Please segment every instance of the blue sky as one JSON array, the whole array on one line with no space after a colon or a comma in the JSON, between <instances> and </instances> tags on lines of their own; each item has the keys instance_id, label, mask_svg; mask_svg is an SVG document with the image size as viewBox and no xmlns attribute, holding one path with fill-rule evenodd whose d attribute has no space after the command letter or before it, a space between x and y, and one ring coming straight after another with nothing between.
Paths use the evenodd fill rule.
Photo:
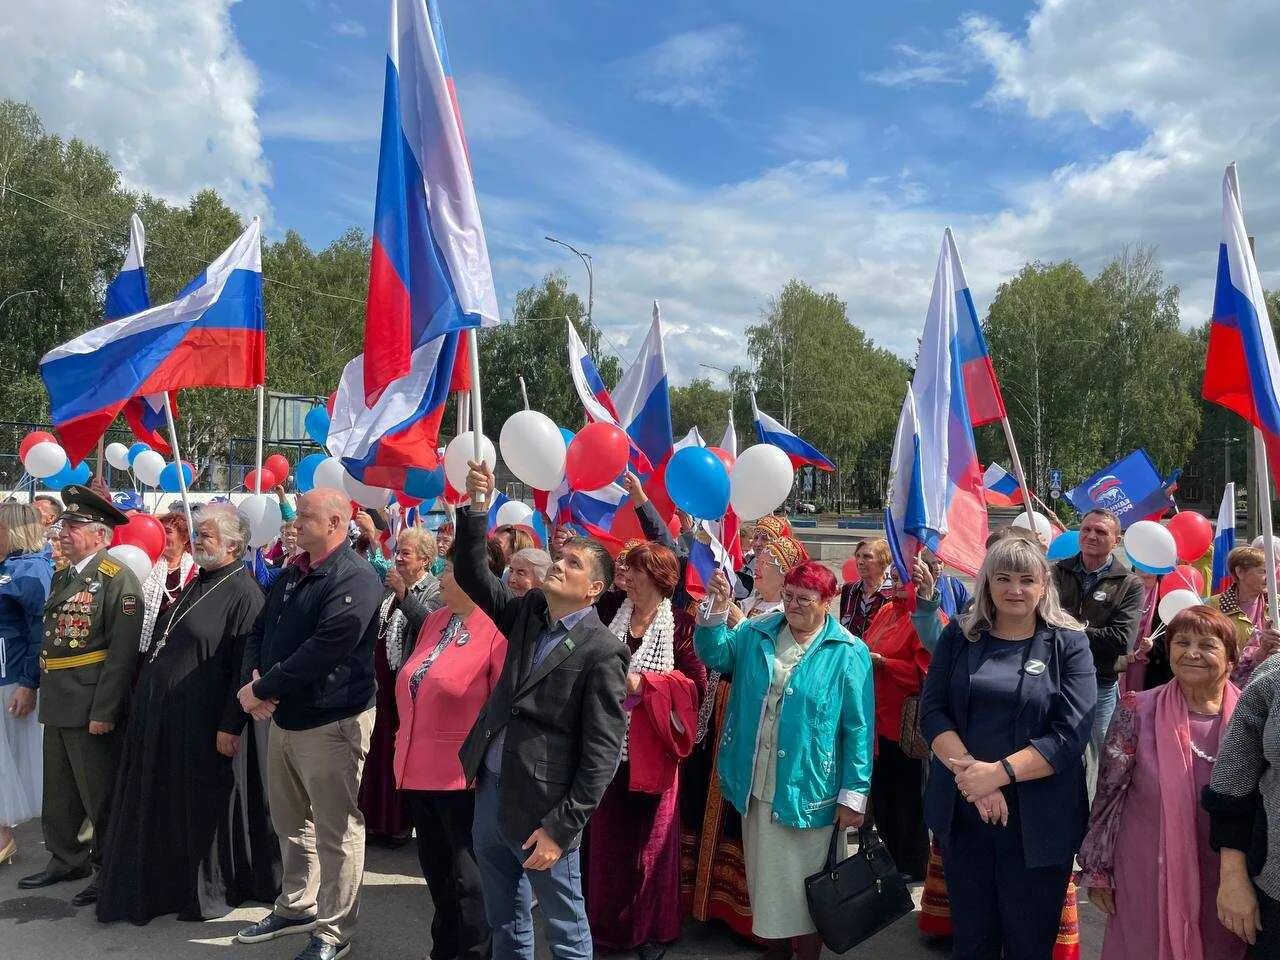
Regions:
<instances>
[{"instance_id":1,"label":"blue sky","mask_svg":"<svg viewBox=\"0 0 1280 960\"><path fill-rule=\"evenodd\" d=\"M1127 244L1154 244L1183 293L1183 319L1198 322L1208 310L1220 216L1222 166L1239 159L1251 232L1257 233L1265 281L1276 286L1280 244L1280 131L1274 104L1280 69L1270 45L1280 25L1280 0L1223 6L1188 0L1055 0L1051 3L629 3L600 0L442 0L442 11L501 301L556 267L586 291L579 262L542 239L551 232L593 253L596 269L596 319L624 355L639 344L653 297L662 300L675 381L687 380L703 361L724 365L745 360L742 331L793 275L847 299L852 317L878 342L909 357L926 307L942 229L953 227L980 310L1022 263L1070 257L1095 270ZM89 138L114 154L129 182L177 200L212 184L244 212L264 212L272 234L294 227L315 247L351 227L370 228L386 37L384 0L125 0L16 0L0 12L0 40L12 54L0 63L0 94L32 101L52 129ZM41 33L37 23L54 18L64 27Z\"/></svg>"}]
</instances>

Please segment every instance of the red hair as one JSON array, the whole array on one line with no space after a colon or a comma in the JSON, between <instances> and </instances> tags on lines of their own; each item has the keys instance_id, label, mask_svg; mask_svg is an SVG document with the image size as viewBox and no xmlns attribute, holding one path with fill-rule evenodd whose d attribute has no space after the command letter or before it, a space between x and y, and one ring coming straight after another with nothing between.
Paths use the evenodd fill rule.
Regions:
<instances>
[{"instance_id":1,"label":"red hair","mask_svg":"<svg viewBox=\"0 0 1280 960\"><path fill-rule=\"evenodd\" d=\"M679 563L673 552L668 548L655 542L645 542L626 550L624 563L628 570L642 573L650 579L663 597L668 598L672 596L679 581Z\"/></svg>"},{"instance_id":2,"label":"red hair","mask_svg":"<svg viewBox=\"0 0 1280 960\"><path fill-rule=\"evenodd\" d=\"M835 597L838 591L838 585L834 573L821 563L814 561L808 561L798 565L787 572L784 578L784 585L817 592L823 603L828 602Z\"/></svg>"},{"instance_id":3,"label":"red hair","mask_svg":"<svg viewBox=\"0 0 1280 960\"><path fill-rule=\"evenodd\" d=\"M1166 626L1166 643L1171 643L1177 635L1183 632L1199 633L1208 636L1215 637L1222 642L1229 662L1235 663L1239 660L1238 637L1233 621L1218 609L1204 605L1197 605L1185 609L1173 617Z\"/></svg>"},{"instance_id":4,"label":"red hair","mask_svg":"<svg viewBox=\"0 0 1280 960\"><path fill-rule=\"evenodd\" d=\"M180 540L184 542L189 542L191 538L188 524L185 515L180 512L172 511L161 515L157 519L163 526L176 532Z\"/></svg>"}]
</instances>

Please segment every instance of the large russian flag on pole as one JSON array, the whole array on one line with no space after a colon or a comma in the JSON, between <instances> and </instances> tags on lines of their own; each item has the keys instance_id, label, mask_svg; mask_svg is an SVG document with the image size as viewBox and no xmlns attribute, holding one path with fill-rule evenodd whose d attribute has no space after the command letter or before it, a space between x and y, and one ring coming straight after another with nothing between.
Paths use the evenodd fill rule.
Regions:
<instances>
[{"instance_id":1,"label":"large russian flag on pole","mask_svg":"<svg viewBox=\"0 0 1280 960\"><path fill-rule=\"evenodd\" d=\"M1217 519L1216 531L1213 546L1212 581L1210 585L1211 594L1219 594L1230 585L1231 576L1228 564L1228 555L1235 546L1235 524L1236 502L1235 483L1226 484Z\"/></svg>"},{"instance_id":2,"label":"large russian flag on pole","mask_svg":"<svg viewBox=\"0 0 1280 960\"><path fill-rule=\"evenodd\" d=\"M1215 294L1202 391L1204 399L1230 409L1259 429L1264 434L1272 482L1280 482L1280 360L1267 310L1263 288L1246 229L1235 163L1228 166L1223 179L1223 238L1220 244Z\"/></svg>"},{"instance_id":3,"label":"large russian flag on pole","mask_svg":"<svg viewBox=\"0 0 1280 960\"><path fill-rule=\"evenodd\" d=\"M660 307L654 300L651 326L633 364L622 376L613 392L613 401L623 427L636 445L654 465L662 463L673 451L673 436Z\"/></svg>"},{"instance_id":4,"label":"large russian flag on pole","mask_svg":"<svg viewBox=\"0 0 1280 960\"><path fill-rule=\"evenodd\" d=\"M795 469L808 465L826 471L835 471L835 464L810 444L798 436L775 419L759 410L753 390L751 399L755 429L759 443L772 444L782 449L788 455Z\"/></svg>"},{"instance_id":5,"label":"large russian flag on pole","mask_svg":"<svg viewBox=\"0 0 1280 960\"><path fill-rule=\"evenodd\" d=\"M941 538L941 519L930 515L925 493L924 467L913 386L908 382L892 449L885 512L885 530L892 557L904 584L911 581L911 562L922 546L935 551Z\"/></svg>"},{"instance_id":6,"label":"large russian flag on pole","mask_svg":"<svg viewBox=\"0 0 1280 960\"><path fill-rule=\"evenodd\" d=\"M971 424L975 427L998 421L1007 415L990 354L950 228L945 228L943 241L947 254L955 305L956 325L956 345Z\"/></svg>"},{"instance_id":7,"label":"large russian flag on pole","mask_svg":"<svg viewBox=\"0 0 1280 960\"><path fill-rule=\"evenodd\" d=\"M486 241L476 199L452 73L437 6L432 0L392 0L366 322L362 387L369 407L392 382L414 370L415 351L450 332L498 323L498 309Z\"/></svg>"},{"instance_id":8,"label":"large russian flag on pole","mask_svg":"<svg viewBox=\"0 0 1280 960\"><path fill-rule=\"evenodd\" d=\"M338 390L327 444L354 477L370 484L402 489L409 470L436 468L438 433L449 391L470 389L465 330L499 322L496 295L438 10L432 1L392 0L364 353L346 365Z\"/></svg>"},{"instance_id":9,"label":"large russian flag on pole","mask_svg":"<svg viewBox=\"0 0 1280 960\"><path fill-rule=\"evenodd\" d=\"M977 574L984 556L988 525L982 471L978 461L967 395L961 329L969 324L959 307L965 300L956 284L965 282L956 257L955 246L949 230L944 233L929 307L922 335L912 389L914 400L918 457L922 465L921 488L929 528L937 539L937 546L926 543L941 560L968 574Z\"/></svg>"},{"instance_id":10,"label":"large russian flag on pole","mask_svg":"<svg viewBox=\"0 0 1280 960\"><path fill-rule=\"evenodd\" d=\"M625 430L612 397L571 320L568 320L568 348L571 379L590 422L610 422Z\"/></svg>"},{"instance_id":11,"label":"large russian flag on pole","mask_svg":"<svg viewBox=\"0 0 1280 960\"><path fill-rule=\"evenodd\" d=\"M50 351L41 360L40 371L49 395L53 420L72 463L83 460L128 401L135 396L168 392L187 387L253 388L265 382L265 327L263 310L259 220L255 217L241 236L173 301L91 329L73 340Z\"/></svg>"}]
</instances>

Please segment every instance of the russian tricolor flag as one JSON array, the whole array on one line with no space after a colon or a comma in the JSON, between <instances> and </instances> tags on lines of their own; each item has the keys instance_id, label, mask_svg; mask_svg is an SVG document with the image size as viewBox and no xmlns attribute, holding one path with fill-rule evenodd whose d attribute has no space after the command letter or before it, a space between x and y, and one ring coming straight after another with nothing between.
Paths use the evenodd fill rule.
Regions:
<instances>
[{"instance_id":1,"label":"russian tricolor flag","mask_svg":"<svg viewBox=\"0 0 1280 960\"><path fill-rule=\"evenodd\" d=\"M949 230L944 232L930 304L922 334L916 371L904 405L895 443L890 503L891 532L898 534L898 547L909 548L908 537L918 540L946 563L966 573L977 575L984 556L988 525L982 473L978 462L967 395L960 328L966 324L960 309L964 279ZM904 575L913 550L903 548L894 558Z\"/></svg>"},{"instance_id":2,"label":"russian tricolor flag","mask_svg":"<svg viewBox=\"0 0 1280 960\"><path fill-rule=\"evenodd\" d=\"M955 340L971 425L977 427L1003 419L1006 413L1001 391L995 375L993 364L950 228L945 228L943 242L949 259L955 305L956 323Z\"/></svg>"},{"instance_id":3,"label":"russian tricolor flag","mask_svg":"<svg viewBox=\"0 0 1280 960\"><path fill-rule=\"evenodd\" d=\"M787 454L796 469L808 465L826 471L835 471L835 465L814 447L799 437L776 420L758 409L753 390L751 397L754 423L758 441L778 446Z\"/></svg>"},{"instance_id":4,"label":"russian tricolor flag","mask_svg":"<svg viewBox=\"0 0 1280 960\"><path fill-rule=\"evenodd\" d=\"M652 464L661 464L673 451L673 437L660 308L655 300L650 329L633 364L623 375L613 393L613 402L621 424L636 445Z\"/></svg>"},{"instance_id":5,"label":"russian tricolor flag","mask_svg":"<svg viewBox=\"0 0 1280 960\"><path fill-rule=\"evenodd\" d=\"M737 457L737 442L736 429L734 421L732 409L730 408L728 422L719 446L731 455Z\"/></svg>"},{"instance_id":6,"label":"russian tricolor flag","mask_svg":"<svg viewBox=\"0 0 1280 960\"><path fill-rule=\"evenodd\" d=\"M983 474L983 483L987 505L1007 507L1022 504L1024 497L1016 478L999 464L991 463Z\"/></svg>"},{"instance_id":7,"label":"russian tricolor flag","mask_svg":"<svg viewBox=\"0 0 1280 960\"><path fill-rule=\"evenodd\" d=\"M568 320L568 346L570 375L589 422L605 422L614 424L625 432L627 428L608 389L576 330L573 321ZM631 465L640 473L647 474L653 470L653 463L632 437ZM668 437L670 432L668 407Z\"/></svg>"},{"instance_id":8,"label":"russian tricolor flag","mask_svg":"<svg viewBox=\"0 0 1280 960\"><path fill-rule=\"evenodd\" d=\"M1245 225L1236 165L1227 166L1223 181L1223 237L1219 251L1217 278L1202 393L1205 399L1230 409L1264 433L1272 483L1280 485L1280 361L1266 306L1264 292Z\"/></svg>"},{"instance_id":9,"label":"russian tricolor flag","mask_svg":"<svg viewBox=\"0 0 1280 960\"><path fill-rule=\"evenodd\" d=\"M498 323L498 310L488 253L471 174L453 80L437 7L431 0L392 0L378 179L363 354L347 365L338 391L329 437L329 448L358 480L401 489L408 469L437 466L436 442L448 392L470 388L464 330Z\"/></svg>"},{"instance_id":10,"label":"russian tricolor flag","mask_svg":"<svg viewBox=\"0 0 1280 960\"><path fill-rule=\"evenodd\" d=\"M262 384L265 377L265 329L263 309L259 220L255 217L241 236L183 291L177 300L101 325L44 355L39 368L48 391L53 419L71 462L81 462L132 397L198 386L249 388Z\"/></svg>"},{"instance_id":11,"label":"russian tricolor flag","mask_svg":"<svg viewBox=\"0 0 1280 960\"><path fill-rule=\"evenodd\" d=\"M686 570L686 590L695 601L704 597L717 568L724 571L731 587L736 587L737 579L732 559L729 552L716 536L709 521L701 521L691 544Z\"/></svg>"},{"instance_id":12,"label":"russian tricolor flag","mask_svg":"<svg viewBox=\"0 0 1280 960\"><path fill-rule=\"evenodd\" d=\"M1235 483L1226 484L1218 515L1215 537L1213 543L1213 557L1211 594L1219 594L1231 584L1231 576L1228 566L1228 555L1235 546L1235 520L1236 504Z\"/></svg>"},{"instance_id":13,"label":"russian tricolor flag","mask_svg":"<svg viewBox=\"0 0 1280 960\"><path fill-rule=\"evenodd\" d=\"M607 531L612 530L614 520L623 503L627 498L627 492L617 484L611 484L606 487L590 491L580 491L571 493L568 499L568 506L573 522Z\"/></svg>"}]
</instances>

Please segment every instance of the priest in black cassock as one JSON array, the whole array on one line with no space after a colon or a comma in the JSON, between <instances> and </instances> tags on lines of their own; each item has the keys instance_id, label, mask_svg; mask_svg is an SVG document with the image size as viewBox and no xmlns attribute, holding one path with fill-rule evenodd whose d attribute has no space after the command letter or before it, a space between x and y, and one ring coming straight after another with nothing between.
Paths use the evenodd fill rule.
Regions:
<instances>
[{"instance_id":1,"label":"priest in black cassock","mask_svg":"<svg viewBox=\"0 0 1280 960\"><path fill-rule=\"evenodd\" d=\"M131 702L117 783L111 802L97 905L99 921L127 920L142 925L157 916L176 913L181 920L219 918L244 901L274 902L280 887L280 856L266 806L266 792L256 752L266 753L237 698L244 642L264 604L263 593L241 560L250 538L247 524L229 504L207 504L197 514L195 559L201 572L159 618Z\"/></svg>"}]
</instances>

